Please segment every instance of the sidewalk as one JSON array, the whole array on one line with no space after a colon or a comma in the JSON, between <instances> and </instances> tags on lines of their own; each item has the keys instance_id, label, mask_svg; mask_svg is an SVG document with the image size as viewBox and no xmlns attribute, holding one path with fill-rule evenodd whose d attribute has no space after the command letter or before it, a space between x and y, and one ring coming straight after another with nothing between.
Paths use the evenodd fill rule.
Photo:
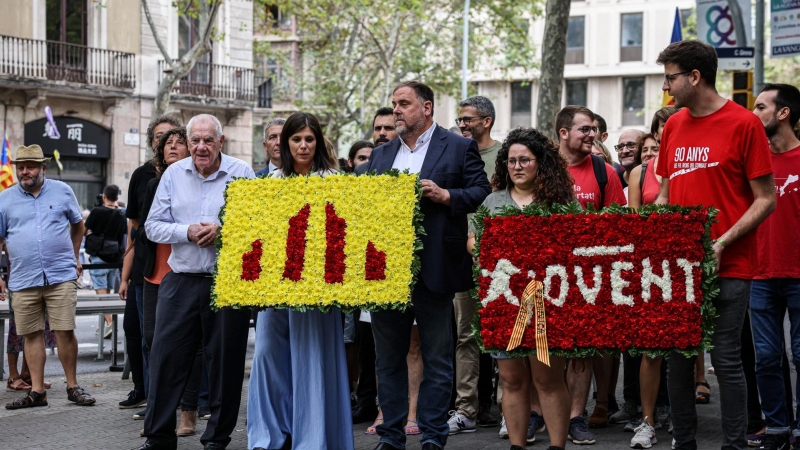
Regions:
<instances>
[{"instance_id":1,"label":"sidewalk","mask_svg":"<svg viewBox=\"0 0 800 450\"><path fill-rule=\"evenodd\" d=\"M10 410L0 407L0 449L125 449L136 449L146 441L138 435L144 421L132 421L132 415L140 409L124 410L118 409L117 404L126 397L132 386L131 380L121 380L119 373L104 372L80 375L81 385L98 400L95 406L81 407L67 401L64 377L47 377L54 385L48 392L49 407L15 410ZM712 402L708 405L698 405L699 423L698 449L719 448L721 441L718 387L715 375L707 375L712 388ZM497 437L499 427L491 428L480 428L474 433L451 436L446 448L450 450L508 450L510 443ZM591 446L579 446L569 443L567 449L601 450L628 448L632 434L623 432L621 424L595 431L597 443ZM246 416L247 377L243 387L239 419L228 448L232 450L247 450L245 422ZM360 450L371 450L378 444L378 437L363 434L369 423L354 425L355 449ZM206 420L198 422L197 435L179 439L179 449L203 449L199 439L206 426ZM672 438L664 428L657 431L658 442L653 449L669 450ZM538 436L531 449L545 449L549 445L546 432ZM1 390L0 401L3 405L21 395L18 393ZM407 449L419 449L419 436L410 436ZM591 412L593 405L591 401L587 409ZM618 390L618 399L622 399L621 390Z\"/></svg>"}]
</instances>

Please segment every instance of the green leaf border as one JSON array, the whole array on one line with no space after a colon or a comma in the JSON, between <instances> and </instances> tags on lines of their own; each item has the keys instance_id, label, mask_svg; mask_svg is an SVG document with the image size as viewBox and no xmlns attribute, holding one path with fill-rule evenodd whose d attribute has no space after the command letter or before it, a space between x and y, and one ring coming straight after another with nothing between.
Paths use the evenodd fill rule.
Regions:
<instances>
[{"instance_id":1,"label":"green leaf border","mask_svg":"<svg viewBox=\"0 0 800 450\"><path fill-rule=\"evenodd\" d=\"M413 254L410 268L412 279L409 285L408 297L405 303L380 304L370 303L365 303L357 307L337 303L315 306L308 305L298 306L283 304L273 305L268 308L289 309L299 312L305 312L311 310L318 310L322 312L327 312L334 306L346 313L350 313L361 310L372 311L384 309L393 309L404 311L410 306L413 290L418 280L421 267L420 251L424 248L420 236L426 234L422 224L424 216L421 211L420 202L422 195L422 189L419 176L416 175L415 190L416 201L413 214L413 225L415 232L415 238L413 246ZM218 235L215 241L215 246L218 251L213 273L213 280L211 290L211 309L217 311L224 308L216 306L216 279L219 269L219 252L222 248L224 236L222 231L227 203L228 187L232 182L241 179L251 179L244 177L233 177L226 185L224 196L225 202L219 213L220 226ZM408 169L401 172L397 169L391 169L379 175L374 171L360 175L340 171L335 175L356 176L380 176L385 175L397 178L401 174L412 175ZM264 308L257 306L249 306L235 305L224 307L234 309L250 309L259 310ZM257 178L266 178L270 175L262 175ZM289 179L299 176L293 175Z\"/></svg>"},{"instance_id":2,"label":"green leaf border","mask_svg":"<svg viewBox=\"0 0 800 450\"><path fill-rule=\"evenodd\" d=\"M484 218L521 215L548 217L554 215L567 215L636 214L647 218L652 214L679 213L685 215L692 212L706 210L708 215L704 227L703 244L706 251L705 258L701 264L703 300L700 308L703 319L701 326L702 330L702 338L699 346L685 349L647 349L632 347L626 351L630 356L645 355L651 358L671 356L675 351L689 357L711 350L713 346L711 342L715 325L714 319L718 317L712 300L719 295L718 274L713 272L717 261L712 247L711 228L719 211L713 207L696 206L690 207L675 205L644 205L638 209L613 204L600 210L590 209L583 209L576 200L568 204L529 204L522 209L512 206L504 206L499 214L492 214L485 206L480 206L473 218L476 240L473 256L477 259L480 252L480 242L484 229ZM472 321L472 335L476 340L482 352L489 353L505 349L486 348L481 337L480 311L483 307L478 296L478 278L481 272L480 263L473 265L474 288L470 292L476 303L476 312ZM576 347L570 350L551 349L549 354L568 358L585 358L606 353L619 354L619 350ZM508 357L515 358L531 356L537 354L535 349L519 348L506 353Z\"/></svg>"}]
</instances>

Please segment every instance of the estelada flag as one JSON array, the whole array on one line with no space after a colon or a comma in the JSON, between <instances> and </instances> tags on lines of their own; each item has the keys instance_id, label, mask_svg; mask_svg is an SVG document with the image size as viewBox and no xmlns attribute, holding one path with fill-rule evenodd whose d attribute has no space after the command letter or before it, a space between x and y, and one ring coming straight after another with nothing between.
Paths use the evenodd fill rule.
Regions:
<instances>
[{"instance_id":1,"label":"estelada flag","mask_svg":"<svg viewBox=\"0 0 800 450\"><path fill-rule=\"evenodd\" d=\"M674 22L670 43L682 41L682 33L680 15L680 10L676 7ZM662 107L675 104L673 97L669 95L667 91L663 91L663 96Z\"/></svg>"},{"instance_id":2,"label":"estelada flag","mask_svg":"<svg viewBox=\"0 0 800 450\"><path fill-rule=\"evenodd\" d=\"M0 192L14 184L13 168L10 161L10 153L7 138L4 134L2 153L0 157Z\"/></svg>"}]
</instances>

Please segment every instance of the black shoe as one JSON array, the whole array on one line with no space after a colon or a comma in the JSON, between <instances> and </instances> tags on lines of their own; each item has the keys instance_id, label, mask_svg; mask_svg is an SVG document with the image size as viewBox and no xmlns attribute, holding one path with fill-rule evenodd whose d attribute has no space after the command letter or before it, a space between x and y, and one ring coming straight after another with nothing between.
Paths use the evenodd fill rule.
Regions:
<instances>
[{"instance_id":1,"label":"black shoe","mask_svg":"<svg viewBox=\"0 0 800 450\"><path fill-rule=\"evenodd\" d=\"M374 450L402 450L402 449L392 446L392 445L385 442L380 442L377 447L376 446Z\"/></svg>"},{"instance_id":2,"label":"black shoe","mask_svg":"<svg viewBox=\"0 0 800 450\"><path fill-rule=\"evenodd\" d=\"M140 406L146 403L147 399L143 394L136 390L133 390L129 392L127 400L119 402L119 409L132 409Z\"/></svg>"},{"instance_id":3,"label":"black shoe","mask_svg":"<svg viewBox=\"0 0 800 450\"><path fill-rule=\"evenodd\" d=\"M510 448L510 450L524 450L524 447L516 445L512 445Z\"/></svg>"},{"instance_id":4,"label":"black shoe","mask_svg":"<svg viewBox=\"0 0 800 450\"><path fill-rule=\"evenodd\" d=\"M422 445L421 450L442 450L443 448L444 447L440 447L435 444L431 442L426 442L426 443Z\"/></svg>"},{"instance_id":5,"label":"black shoe","mask_svg":"<svg viewBox=\"0 0 800 450\"><path fill-rule=\"evenodd\" d=\"M207 420L211 418L211 414L209 406L199 406L198 409L198 418L203 420Z\"/></svg>"},{"instance_id":6,"label":"black shoe","mask_svg":"<svg viewBox=\"0 0 800 450\"><path fill-rule=\"evenodd\" d=\"M758 448L761 450L790 450L789 435L783 435L767 434L762 441L761 446Z\"/></svg>"},{"instance_id":7,"label":"black shoe","mask_svg":"<svg viewBox=\"0 0 800 450\"><path fill-rule=\"evenodd\" d=\"M146 409L144 409L134 414L133 417L134 420L143 420L145 419Z\"/></svg>"},{"instance_id":8,"label":"black shoe","mask_svg":"<svg viewBox=\"0 0 800 450\"><path fill-rule=\"evenodd\" d=\"M377 407L370 408L366 407L361 407L353 410L352 415L352 422L355 424L372 421L377 417L378 413Z\"/></svg>"},{"instance_id":9,"label":"black shoe","mask_svg":"<svg viewBox=\"0 0 800 450\"><path fill-rule=\"evenodd\" d=\"M26 396L18 399L6 404L5 408L10 410L33 407L39 407L48 405L46 392L38 393L34 391L30 391Z\"/></svg>"},{"instance_id":10,"label":"black shoe","mask_svg":"<svg viewBox=\"0 0 800 450\"><path fill-rule=\"evenodd\" d=\"M479 411L477 415L477 420L480 427L495 427L499 425L497 418L490 412L491 405L482 405L479 407Z\"/></svg>"},{"instance_id":11,"label":"black shoe","mask_svg":"<svg viewBox=\"0 0 800 450\"><path fill-rule=\"evenodd\" d=\"M224 444L220 442L215 442L211 441L204 444L204 450L225 450L227 444Z\"/></svg>"},{"instance_id":12,"label":"black shoe","mask_svg":"<svg viewBox=\"0 0 800 450\"><path fill-rule=\"evenodd\" d=\"M177 441L173 444L168 444L154 440L148 439L145 444L138 448L138 450L177 450Z\"/></svg>"}]
</instances>

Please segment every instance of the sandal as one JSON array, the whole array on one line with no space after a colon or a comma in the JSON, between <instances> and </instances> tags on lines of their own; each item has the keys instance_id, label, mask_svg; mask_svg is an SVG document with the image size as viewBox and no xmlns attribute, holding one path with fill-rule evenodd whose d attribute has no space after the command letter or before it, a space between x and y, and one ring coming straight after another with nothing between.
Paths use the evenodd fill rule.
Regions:
<instances>
[{"instance_id":1,"label":"sandal","mask_svg":"<svg viewBox=\"0 0 800 450\"><path fill-rule=\"evenodd\" d=\"M53 385L49 382L44 381L43 384L45 389L50 389L52 386ZM32 382L30 378L23 379L23 381L29 385L32 385Z\"/></svg>"},{"instance_id":2,"label":"sandal","mask_svg":"<svg viewBox=\"0 0 800 450\"><path fill-rule=\"evenodd\" d=\"M371 426L367 428L365 434L369 435L373 435L377 434L376 427L384 422L384 420L382 417L378 417Z\"/></svg>"},{"instance_id":3,"label":"sandal","mask_svg":"<svg viewBox=\"0 0 800 450\"><path fill-rule=\"evenodd\" d=\"M405 427L405 434L408 435L417 435L421 434L421 431L418 425L416 420L407 419L407 424Z\"/></svg>"},{"instance_id":4,"label":"sandal","mask_svg":"<svg viewBox=\"0 0 800 450\"><path fill-rule=\"evenodd\" d=\"M710 385L706 382L696 382L696 387L705 387L710 392L702 392L696 390L696 404L706 404L710 403L711 394L710 391Z\"/></svg>"},{"instance_id":5,"label":"sandal","mask_svg":"<svg viewBox=\"0 0 800 450\"><path fill-rule=\"evenodd\" d=\"M9 378L7 382L7 391L29 391L33 388L21 378Z\"/></svg>"},{"instance_id":6,"label":"sandal","mask_svg":"<svg viewBox=\"0 0 800 450\"><path fill-rule=\"evenodd\" d=\"M48 405L46 392L42 393L31 392L24 397L23 397L5 405L5 408L11 410L31 407L35 407L46 406Z\"/></svg>"}]
</instances>

